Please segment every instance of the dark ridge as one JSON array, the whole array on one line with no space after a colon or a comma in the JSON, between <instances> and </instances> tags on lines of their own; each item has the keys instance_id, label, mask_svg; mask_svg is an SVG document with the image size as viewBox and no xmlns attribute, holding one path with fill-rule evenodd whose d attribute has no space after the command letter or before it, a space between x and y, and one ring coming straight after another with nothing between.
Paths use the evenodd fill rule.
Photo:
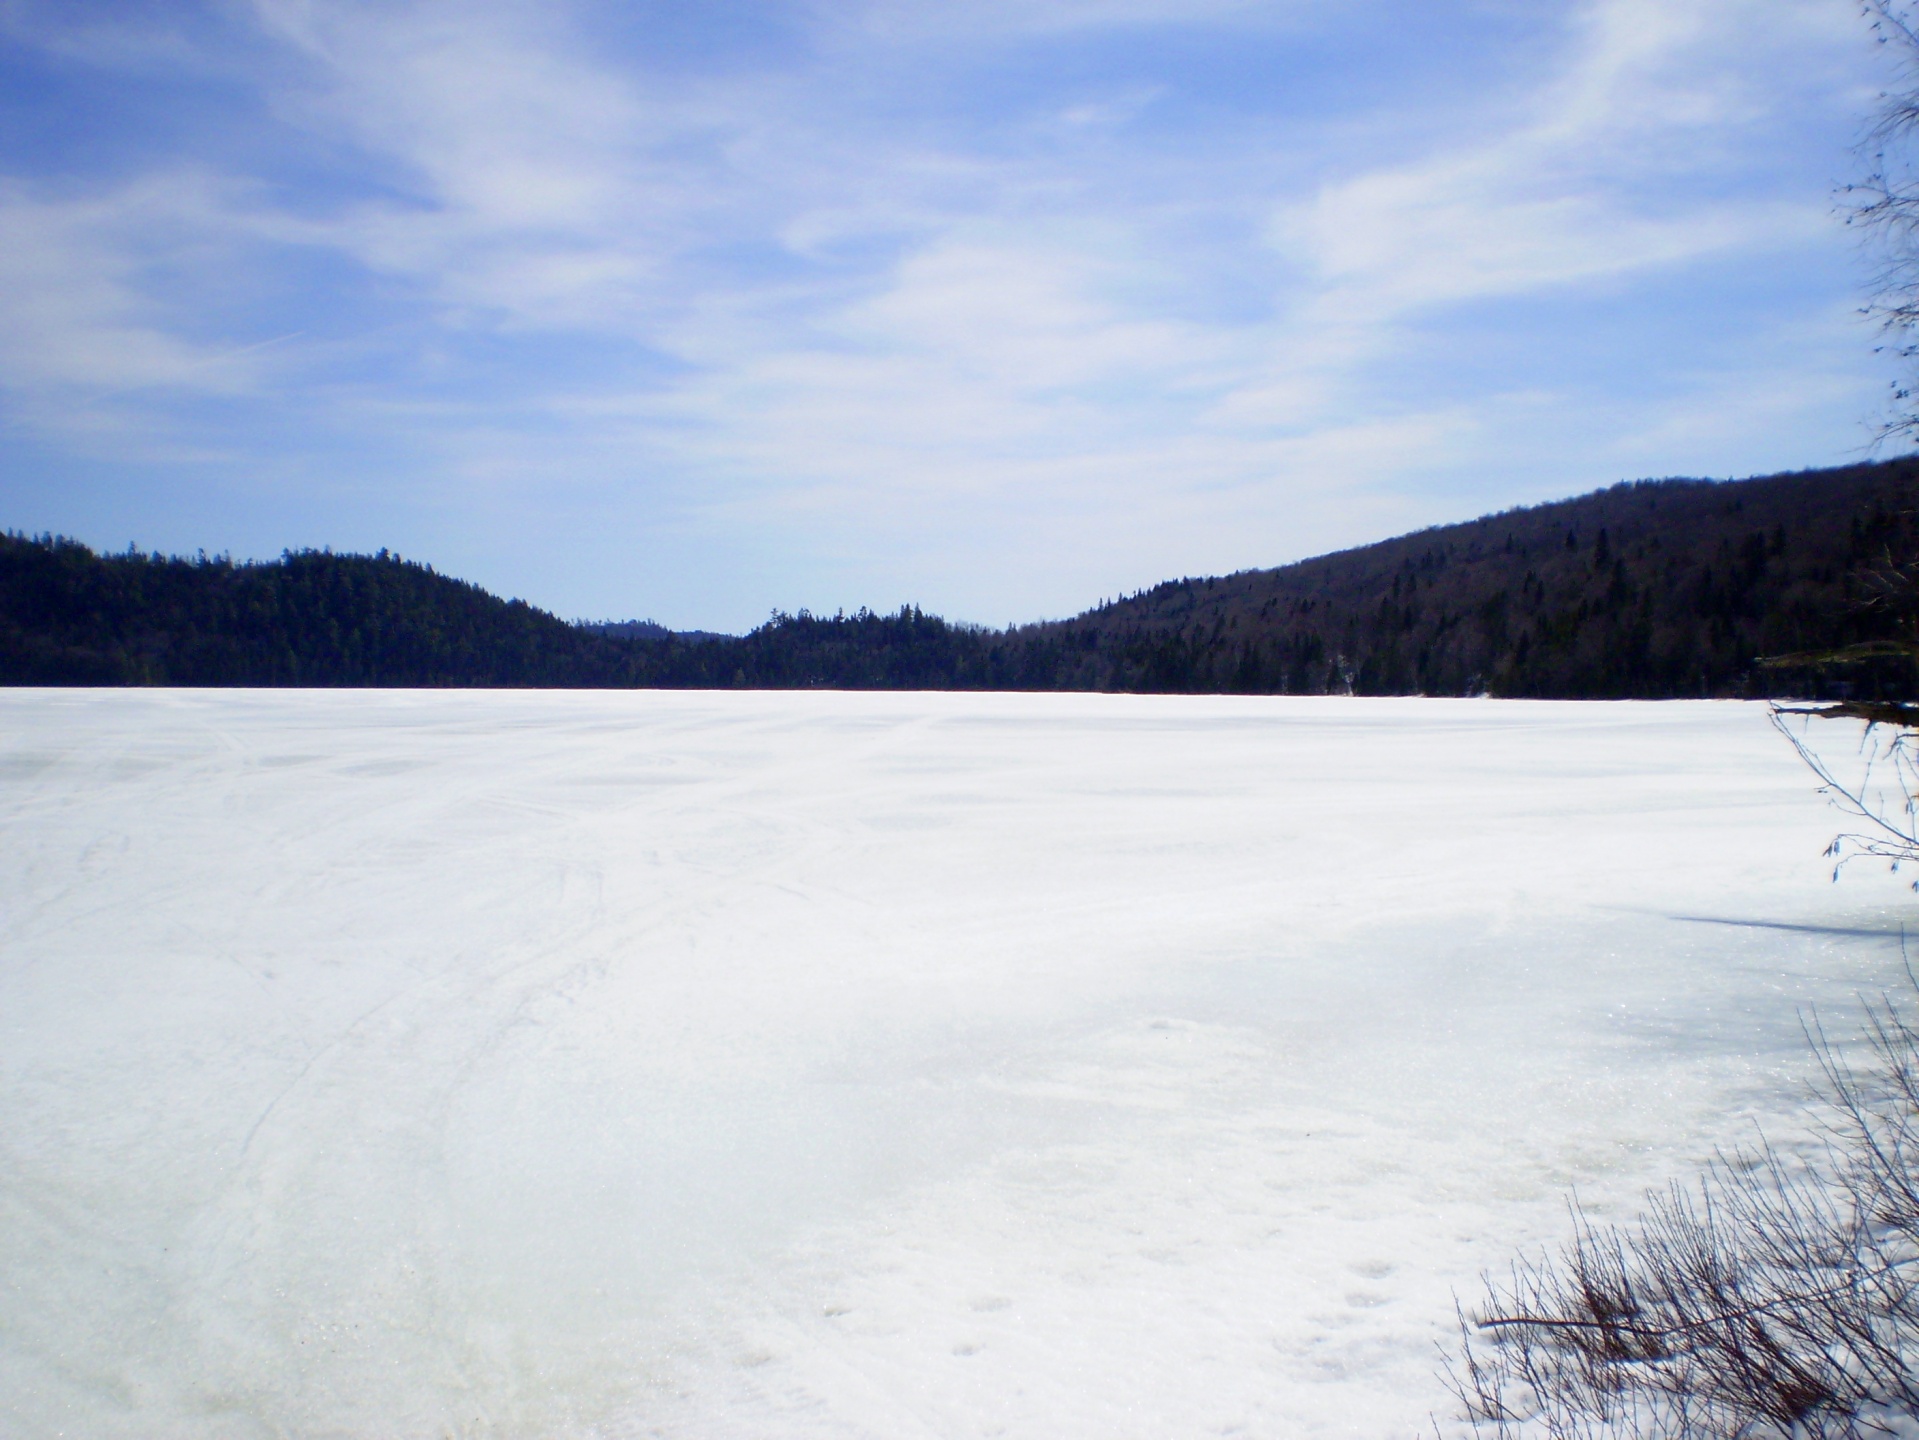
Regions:
<instances>
[{"instance_id":1,"label":"dark ridge","mask_svg":"<svg viewBox=\"0 0 1919 1440\"><path fill-rule=\"evenodd\" d=\"M1593 698L1757 695L1772 687L1796 693L1911 689L1912 676L1896 663L1841 675L1760 671L1755 658L1909 634L1914 616L1887 577L1919 556L1919 460L1907 459L1731 482L1674 479L1623 483L1586 496L1436 528L1273 570L1172 582L1038 631L1083 654L1072 683L1092 689L1271 693L1450 694Z\"/></svg>"},{"instance_id":2,"label":"dark ridge","mask_svg":"<svg viewBox=\"0 0 1919 1440\"><path fill-rule=\"evenodd\" d=\"M1919 557L1919 458L1729 482L1676 479L1625 483L1577 499L1519 509L1269 570L1171 581L1067 620L996 631L949 623L909 605L894 614L778 615L743 637L672 632L646 621L576 625L393 556L300 551L263 563L95 552L59 537L0 536L0 683L225 686L475 686L1090 690L1219 693L1483 694L1552 698L1796 695L1889 698L1911 694L1911 670L1896 660L1838 670L1760 668L1757 658L1919 634L1918 586L1899 578Z\"/></svg>"},{"instance_id":3,"label":"dark ridge","mask_svg":"<svg viewBox=\"0 0 1919 1440\"><path fill-rule=\"evenodd\" d=\"M0 537L0 681L13 684L244 686L593 686L645 683L627 646L571 626L520 601L508 601L383 551L373 557L309 551L285 553L278 561L237 564L223 557L186 559L136 553L102 556L68 539Z\"/></svg>"}]
</instances>

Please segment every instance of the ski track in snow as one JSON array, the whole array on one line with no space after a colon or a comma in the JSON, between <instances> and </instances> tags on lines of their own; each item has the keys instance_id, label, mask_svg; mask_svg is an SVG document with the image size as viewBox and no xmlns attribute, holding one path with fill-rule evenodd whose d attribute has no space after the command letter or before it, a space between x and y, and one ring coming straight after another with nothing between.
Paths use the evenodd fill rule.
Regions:
<instances>
[{"instance_id":1,"label":"ski track in snow","mask_svg":"<svg viewBox=\"0 0 1919 1440\"><path fill-rule=\"evenodd\" d=\"M1609 1215L1760 1125L1790 1143L1810 1066L1798 1024L1807 1005L1833 1022L1901 975L1902 882L1860 866L1833 886L1820 853L1840 823L1757 705L922 694L12 691L0 710L0 1436L1107 1437L1414 1435L1451 1409L1434 1363L1479 1271L1564 1233L1568 1188Z\"/></svg>"}]
</instances>

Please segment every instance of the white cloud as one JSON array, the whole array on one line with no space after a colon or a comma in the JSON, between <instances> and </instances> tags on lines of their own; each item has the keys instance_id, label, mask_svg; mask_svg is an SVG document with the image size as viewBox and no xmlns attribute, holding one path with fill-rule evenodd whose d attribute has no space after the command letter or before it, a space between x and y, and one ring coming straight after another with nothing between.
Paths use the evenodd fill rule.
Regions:
<instances>
[{"instance_id":1,"label":"white cloud","mask_svg":"<svg viewBox=\"0 0 1919 1440\"><path fill-rule=\"evenodd\" d=\"M1614 0L1593 8L1581 29L1585 47L1565 73L1543 87L1511 129L1460 149L1441 148L1415 164L1344 177L1278 217L1276 236L1312 266L1331 312L1375 323L1423 308L1529 292L1684 262L1733 247L1798 244L1830 224L1830 204L1822 194L1791 202L1720 195L1698 151L1724 145L1722 130L1749 121L1763 77L1731 75L1723 65L1741 25L1783 7L1719 6Z\"/></svg>"},{"instance_id":2,"label":"white cloud","mask_svg":"<svg viewBox=\"0 0 1919 1440\"><path fill-rule=\"evenodd\" d=\"M219 179L191 172L154 174L100 194L67 197L17 183L0 186L0 372L17 408L35 421L69 430L100 424L102 404L129 395L239 395L259 388L266 350L277 337L228 338L208 334L186 303L169 303L157 278L171 266L194 270L219 259L223 227L219 220L237 204Z\"/></svg>"},{"instance_id":3,"label":"white cloud","mask_svg":"<svg viewBox=\"0 0 1919 1440\"><path fill-rule=\"evenodd\" d=\"M396 8L257 0L269 32L299 47L318 68L319 82L279 99L289 120L363 148L372 174L388 174L402 198L364 201L289 231L289 237L340 247L377 272L405 277L455 306L480 308L521 323L597 329L631 315L636 289L649 277L688 205L687 179L657 159L658 147L711 132L714 124L697 113L644 102L630 82L577 52L562 28L523 7L422 5Z\"/></svg>"},{"instance_id":4,"label":"white cloud","mask_svg":"<svg viewBox=\"0 0 1919 1440\"><path fill-rule=\"evenodd\" d=\"M1368 467L1321 467L1331 453L1350 453L1366 424L1420 430L1420 403L1366 393L1366 369L1444 307L1629 278L1713 255L1803 244L1830 224L1823 196L1799 203L1687 194L1689 141L1714 145L1717 127L1745 122L1764 76L1733 85L1715 63L1737 25L1707 7L1617 0L1585 16L1572 58L1513 114L1505 130L1400 167L1353 173L1281 211L1275 230L1306 275L1271 323L1202 323L1128 307L1127 293L1166 288L1158 272L1181 263L1120 221L1070 230L999 223L993 244L969 243L960 220L894 266L885 291L812 318L805 331L728 334L695 318L687 348L701 363L673 404L707 422L697 443L746 470L776 467L783 478L834 475L833 491L926 487L929 462L969 494L991 489L995 471L1012 487L1039 484L1033 457L1089 459L1131 471L1146 429L1162 486L1240 482L1261 473L1282 486L1377 474ZM1341 438L1341 448L1312 449L1317 426ZM1455 441L1473 426L1445 425Z\"/></svg>"},{"instance_id":5,"label":"white cloud","mask_svg":"<svg viewBox=\"0 0 1919 1440\"><path fill-rule=\"evenodd\" d=\"M746 68L641 66L597 45L573 11L498 0L388 5L349 0L251 0L259 31L288 58L264 89L277 122L323 146L350 178L286 200L243 170L173 164L87 191L15 184L0 194L0 383L47 414L95 425L105 393L278 393L311 424L382 433L475 484L542 486L567 467L606 477L664 473L711 527L805 524L821 548L951 568L1048 568L1062 578L1046 596L1007 579L993 619L1069 602L1068 587L1260 560L1362 538L1426 478L1516 450L1501 426L1549 438L1593 398L1510 357L1465 386L1446 357L1453 317L1486 305L1616 293L1677 269L1817 246L1829 227L1826 198L1768 184L1753 138L1858 85L1858 38L1843 0L1604 0L1568 12L1547 69L1427 108L1331 123L1274 116L1137 139L1179 95L1169 81L1124 76L1016 102L986 119L913 106L914 77L1034 38L1212 24L1236 33L1390 20L1326 5L1103 0L954 7L900 0L814 9L812 43ZM185 302L300 253L328 258L410 318L364 349L413 347L391 373L353 372L353 337L254 352L327 298L311 290L220 315ZM604 369L539 361L485 394L436 390L480 341L604 348ZM67 55L152 55L183 43L171 30L147 43L61 30ZM1615 428L1652 467L1672 419L1622 403ZM1746 384L1731 360L1696 391L1717 396ZM1754 391L1792 383L1768 349ZM1565 337L1533 330L1524 342L1548 355Z\"/></svg>"}]
</instances>

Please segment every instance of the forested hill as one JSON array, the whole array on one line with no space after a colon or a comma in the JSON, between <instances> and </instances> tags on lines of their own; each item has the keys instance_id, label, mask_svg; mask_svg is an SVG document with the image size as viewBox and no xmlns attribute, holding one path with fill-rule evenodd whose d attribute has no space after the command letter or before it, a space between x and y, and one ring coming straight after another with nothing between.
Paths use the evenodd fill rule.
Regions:
<instances>
[{"instance_id":1,"label":"forested hill","mask_svg":"<svg viewBox=\"0 0 1919 1440\"><path fill-rule=\"evenodd\" d=\"M1735 482L1641 481L1268 570L1169 582L1069 620L989 632L920 613L778 616L744 637L678 636L646 624L581 627L394 557L298 552L264 564L95 552L59 538L0 537L0 684L962 688L1620 697L1840 693L1909 695L1915 678L1902 668L1798 673L1760 668L1757 657L1914 633L1919 616L1919 458Z\"/></svg>"},{"instance_id":2,"label":"forested hill","mask_svg":"<svg viewBox=\"0 0 1919 1440\"><path fill-rule=\"evenodd\" d=\"M1090 688L1195 691L1493 694L1528 697L1664 697L1756 694L1769 688L1912 687L1914 676L1897 669L1826 676L1759 671L1755 658L1910 633L1914 620L1912 566L1919 552L1919 459L1733 481L1665 480L1626 483L1570 500L1497 514L1275 569L1167 583L1046 630L1085 652L1075 679Z\"/></svg>"},{"instance_id":3,"label":"forested hill","mask_svg":"<svg viewBox=\"0 0 1919 1440\"><path fill-rule=\"evenodd\" d=\"M71 541L0 536L0 680L16 684L164 684L198 686L515 686L632 684L639 679L630 647L396 557L301 552L258 565L133 553L102 556Z\"/></svg>"}]
</instances>

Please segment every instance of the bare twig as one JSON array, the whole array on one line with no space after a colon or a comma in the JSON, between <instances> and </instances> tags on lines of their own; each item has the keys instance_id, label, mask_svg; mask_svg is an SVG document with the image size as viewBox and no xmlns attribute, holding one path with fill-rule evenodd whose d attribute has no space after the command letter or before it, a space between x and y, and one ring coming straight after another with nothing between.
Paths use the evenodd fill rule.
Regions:
<instances>
[{"instance_id":1,"label":"bare twig","mask_svg":"<svg viewBox=\"0 0 1919 1440\"><path fill-rule=\"evenodd\" d=\"M1864 832L1846 832L1834 838L1826 853L1835 860L1834 878L1849 860L1863 856L1886 860L1895 870L1904 862L1919 861L1919 752L1915 752L1915 734L1919 732L1919 706L1898 702L1847 702L1824 706L1773 705L1769 719L1818 780L1821 792L1840 810L1865 824ZM1858 740L1858 779L1842 782L1820 748L1810 744L1804 732L1786 721L1790 717L1851 718L1866 722Z\"/></svg>"}]
</instances>

